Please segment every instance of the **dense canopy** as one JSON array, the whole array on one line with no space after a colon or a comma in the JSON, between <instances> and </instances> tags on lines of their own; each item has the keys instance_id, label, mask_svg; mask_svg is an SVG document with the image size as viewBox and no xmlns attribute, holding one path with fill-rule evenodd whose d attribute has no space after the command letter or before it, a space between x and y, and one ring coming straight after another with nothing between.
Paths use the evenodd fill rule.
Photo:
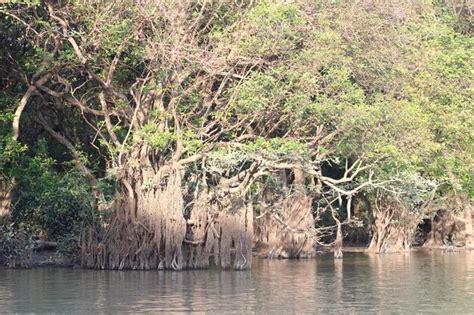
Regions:
<instances>
[{"instance_id":1,"label":"dense canopy","mask_svg":"<svg viewBox=\"0 0 474 315\"><path fill-rule=\"evenodd\" d=\"M472 226L474 190L474 138L472 10L465 1L279 1L147 0L143 1L27 1L0 5L0 189L0 216L4 216L0 248L12 248L11 243L38 239L57 241L66 253L77 256L85 267L119 269L160 269L205 268L210 264L238 269L250 268L252 250L271 258L310 258L323 248L332 248L339 259L342 243L363 244L379 253L408 249L415 245L474 245Z\"/></svg>"}]
</instances>

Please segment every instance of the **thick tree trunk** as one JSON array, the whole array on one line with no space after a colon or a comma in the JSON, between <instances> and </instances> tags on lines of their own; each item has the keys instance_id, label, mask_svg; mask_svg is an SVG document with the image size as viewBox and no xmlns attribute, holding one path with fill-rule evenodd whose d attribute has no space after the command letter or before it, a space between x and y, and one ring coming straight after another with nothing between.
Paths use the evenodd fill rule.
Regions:
<instances>
[{"instance_id":1,"label":"thick tree trunk","mask_svg":"<svg viewBox=\"0 0 474 315\"><path fill-rule=\"evenodd\" d=\"M406 229L406 230L402 227L394 225L396 226L383 227L379 227L376 233L375 252L379 254L387 253L400 252L408 252L411 247L411 235L415 232L411 229Z\"/></svg>"},{"instance_id":2,"label":"thick tree trunk","mask_svg":"<svg viewBox=\"0 0 474 315\"><path fill-rule=\"evenodd\" d=\"M392 212L387 210L384 211L376 210L371 213L372 221L372 238L368 248L369 251L377 253L381 253L385 251L386 241L387 235L389 232L389 227L390 221L392 217Z\"/></svg>"},{"instance_id":3,"label":"thick tree trunk","mask_svg":"<svg viewBox=\"0 0 474 315\"><path fill-rule=\"evenodd\" d=\"M373 223L373 235L369 250L379 253L404 252L408 252L410 249L417 230L418 224L423 217L410 211L410 208L395 201L381 201L380 204L375 206L372 213Z\"/></svg>"},{"instance_id":4,"label":"thick tree trunk","mask_svg":"<svg viewBox=\"0 0 474 315\"><path fill-rule=\"evenodd\" d=\"M144 147L132 155L128 162L129 168L120 177L117 183L117 191L115 203L115 211L108 226L100 237L96 238L91 235L83 241L83 266L101 269L168 269L180 270L183 266L182 244L186 233L186 224L183 214L183 197L181 189L181 176L179 170L164 173L159 169L155 171L149 157L151 152Z\"/></svg>"},{"instance_id":5,"label":"thick tree trunk","mask_svg":"<svg viewBox=\"0 0 474 315\"><path fill-rule=\"evenodd\" d=\"M393 221L395 213L395 210L388 207L382 210L379 210L373 213L373 219L374 217L373 225L374 229L373 234L373 238L369 248L372 251L374 251L379 254L391 252L397 250L401 250L399 245L402 240L401 236L402 232L396 225Z\"/></svg>"},{"instance_id":6,"label":"thick tree trunk","mask_svg":"<svg viewBox=\"0 0 474 315\"><path fill-rule=\"evenodd\" d=\"M303 171L299 169L295 169L293 170L294 174L294 191L302 195L305 195L306 193L305 181L306 181L305 175Z\"/></svg>"},{"instance_id":7,"label":"thick tree trunk","mask_svg":"<svg viewBox=\"0 0 474 315\"><path fill-rule=\"evenodd\" d=\"M270 258L305 258L315 256L315 238L316 236L312 211L312 198L306 194L305 181L304 173L297 168L294 172L294 182L292 195L281 201L279 209L275 209L259 218L256 222L258 233L258 242L263 244L269 249L266 256Z\"/></svg>"},{"instance_id":8,"label":"thick tree trunk","mask_svg":"<svg viewBox=\"0 0 474 315\"><path fill-rule=\"evenodd\" d=\"M212 262L217 266L224 268L243 269L251 268L252 252L253 224L253 210L251 204L245 201L245 196L240 193L225 193L217 190L217 195L209 194L207 190L203 190L192 208L190 217L187 223L188 225L185 242L185 263L187 268L204 268L209 266Z\"/></svg>"},{"instance_id":9,"label":"thick tree trunk","mask_svg":"<svg viewBox=\"0 0 474 315\"><path fill-rule=\"evenodd\" d=\"M377 248L377 233L372 233L372 237L370 242L367 248L367 251L372 252L376 252Z\"/></svg>"},{"instance_id":10,"label":"thick tree trunk","mask_svg":"<svg viewBox=\"0 0 474 315\"><path fill-rule=\"evenodd\" d=\"M438 247L442 247L444 244L443 237L441 233L442 228L441 230L440 224L441 226L442 222L436 222L433 218L430 223L431 227L431 229L428 235L428 239L427 240L423 245L423 247L434 248Z\"/></svg>"},{"instance_id":11,"label":"thick tree trunk","mask_svg":"<svg viewBox=\"0 0 474 315\"><path fill-rule=\"evenodd\" d=\"M464 238L464 234L462 226L463 226L462 222L451 212L446 210L439 210L431 221L431 230L428 235L428 239L423 245L423 247L428 247L435 248L442 247L446 245L450 245L460 239L463 240Z\"/></svg>"},{"instance_id":12,"label":"thick tree trunk","mask_svg":"<svg viewBox=\"0 0 474 315\"><path fill-rule=\"evenodd\" d=\"M283 214L281 218L277 214L273 215L272 220L274 221L272 230L269 237L270 249L268 256L270 258L306 258L315 256L314 227L314 222L311 210L311 205L312 199L307 196L301 196L297 194L285 201L283 209Z\"/></svg>"},{"instance_id":13,"label":"thick tree trunk","mask_svg":"<svg viewBox=\"0 0 474 315\"><path fill-rule=\"evenodd\" d=\"M115 212L102 235L97 236L92 233L83 237L83 266L100 269L167 269L180 270L184 268L196 269L209 267L212 261L218 266L224 268L245 269L251 267L253 227L253 212L243 195L227 193L217 196L212 196L204 189L194 202L188 221L184 218L184 204L180 170L167 167L155 169L148 148L143 148L129 158L128 164L130 168L123 173L117 183L117 194L115 202Z\"/></svg>"}]
</instances>

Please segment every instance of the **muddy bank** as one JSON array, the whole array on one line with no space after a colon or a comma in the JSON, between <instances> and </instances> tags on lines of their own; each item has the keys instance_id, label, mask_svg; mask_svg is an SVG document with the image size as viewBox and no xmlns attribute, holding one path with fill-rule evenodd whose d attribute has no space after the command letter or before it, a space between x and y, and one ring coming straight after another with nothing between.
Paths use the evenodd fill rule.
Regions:
<instances>
[{"instance_id":1,"label":"muddy bank","mask_svg":"<svg viewBox=\"0 0 474 315\"><path fill-rule=\"evenodd\" d=\"M28 268L51 267L79 267L78 260L65 255L58 251L56 247L52 246L40 246L32 249L29 254L6 261L0 261L0 266L3 266L13 268ZM463 251L468 250L464 247L446 246L421 246L417 247L413 247L408 252L394 251L389 254L400 254L414 252L418 252L439 251L446 252ZM367 247L361 246L347 246L342 248L342 251L348 253L372 253ZM269 258L269 248L261 247L253 249L253 257L265 258ZM334 251L330 248L321 247L316 249L316 256L333 252Z\"/></svg>"},{"instance_id":2,"label":"muddy bank","mask_svg":"<svg viewBox=\"0 0 474 315\"><path fill-rule=\"evenodd\" d=\"M58 244L55 242L35 241L31 247L23 249L18 255L5 255L4 253L0 253L1 260L0 261L0 265L1 265L13 268L25 268L48 267L72 267L77 265L77 258L75 258L71 255L66 255L59 250L58 249Z\"/></svg>"}]
</instances>

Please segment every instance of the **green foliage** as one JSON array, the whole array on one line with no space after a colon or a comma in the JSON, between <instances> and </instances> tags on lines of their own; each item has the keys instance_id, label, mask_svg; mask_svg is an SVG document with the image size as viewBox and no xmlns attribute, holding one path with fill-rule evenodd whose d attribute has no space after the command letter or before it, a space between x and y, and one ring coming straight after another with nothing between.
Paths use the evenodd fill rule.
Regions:
<instances>
[{"instance_id":1,"label":"green foliage","mask_svg":"<svg viewBox=\"0 0 474 315\"><path fill-rule=\"evenodd\" d=\"M206 158L187 168L219 178L231 176L246 169L253 162L298 163L315 169L325 161L363 160L371 166L377 180L397 179L391 188L399 193L398 200L416 208L427 199L434 185L444 182L440 194L460 192L474 198L474 108L471 103L474 87L472 26L467 25L465 8L454 5L452 0L395 2L389 6L373 0L370 5L356 6L347 1L323 0L293 3L267 0L243 4L230 1L192 1L186 10L176 9L173 2L165 1L157 8L152 2L141 7L132 1L114 2L106 6L77 1L55 3L58 15L69 22L66 35L57 20L52 19L43 3L35 1L9 6L29 25L10 18L0 21L1 41L7 53L0 52L4 69L0 69L0 179L16 177L18 197L12 217L15 225L27 231L63 241L63 252L75 252L78 228L82 219L91 217L94 207L89 186L71 166L70 156L52 138L38 149L32 146L45 132L34 121L38 113L51 120L51 125L73 144L80 156L80 160L99 176L99 185L110 201L129 152L142 143L149 144L160 162L168 163L180 140L187 156L204 151ZM22 135L17 143L11 139L11 125L16 105L30 84L46 71L51 71L51 79L32 96L22 118ZM113 133L101 113L98 93L105 95ZM280 183L270 167L269 175L259 179L277 192ZM88 61L84 64L71 43L73 38ZM65 99L71 96L82 102L80 106ZM116 134L121 144L112 143L112 133ZM59 150L63 160L50 158ZM12 56L21 51L22 55L12 61Z\"/></svg>"},{"instance_id":2,"label":"green foliage","mask_svg":"<svg viewBox=\"0 0 474 315\"><path fill-rule=\"evenodd\" d=\"M311 23L301 7L263 2L243 15L243 22L234 35L247 34L240 47L242 53L253 58L273 57L265 70L255 72L244 82L229 92L233 111L224 120L236 116L241 120L251 121L264 130L264 137L287 134L312 137L316 126L323 124L327 133L335 129L344 130L337 139L337 145L331 147L336 156L362 156L377 163L377 173L380 178L389 178L406 171L445 180L447 173L454 174L460 190L472 191L474 127L472 107L473 57L473 38L458 32L453 26L456 19L450 6L442 1L434 6L399 4L393 9L379 5L364 9L347 6L342 2L321 1L315 5L320 14ZM265 152L268 148L260 143L261 148L255 149ZM442 15L441 21L435 18L435 14ZM404 19L399 19L398 13L404 14ZM312 23L312 29L303 26Z\"/></svg>"},{"instance_id":3,"label":"green foliage","mask_svg":"<svg viewBox=\"0 0 474 315\"><path fill-rule=\"evenodd\" d=\"M23 161L22 169L17 172L17 188L18 200L12 213L12 220L16 226L24 229L36 235L42 235L53 240L65 235L78 231L82 221L86 218L90 218L93 214L93 201L89 186L77 172L60 173L54 170L55 162L50 158L39 155L32 157L26 157Z\"/></svg>"},{"instance_id":4,"label":"green foliage","mask_svg":"<svg viewBox=\"0 0 474 315\"><path fill-rule=\"evenodd\" d=\"M260 157L264 157L270 160L278 159L284 157L291 159L297 159L305 156L307 149L305 145L297 140L278 138L265 139L263 138L257 138L256 140L247 144L242 150L251 156L254 156L257 161Z\"/></svg>"},{"instance_id":5,"label":"green foliage","mask_svg":"<svg viewBox=\"0 0 474 315\"><path fill-rule=\"evenodd\" d=\"M167 149L170 144L176 140L174 133L168 130L161 131L159 125L154 123L146 123L143 127L138 133L134 134L134 142L144 141L150 144L154 148L159 151L163 151Z\"/></svg>"},{"instance_id":6,"label":"green foliage","mask_svg":"<svg viewBox=\"0 0 474 315\"><path fill-rule=\"evenodd\" d=\"M15 267L17 260L20 266L22 265L22 261L26 259L31 253L32 241L32 237L31 233L29 233L22 229L14 228L12 225L8 226L4 226L0 225L0 265L6 264L10 266Z\"/></svg>"},{"instance_id":7,"label":"green foliage","mask_svg":"<svg viewBox=\"0 0 474 315\"><path fill-rule=\"evenodd\" d=\"M242 166L242 164L249 160L249 156L244 152L240 150L224 149L218 149L210 152L206 165L207 171L212 174L215 175L231 174L239 170Z\"/></svg>"},{"instance_id":8,"label":"green foliage","mask_svg":"<svg viewBox=\"0 0 474 315\"><path fill-rule=\"evenodd\" d=\"M17 172L21 166L20 160L22 155L24 154L27 149L26 145L24 145L16 141L14 141L10 135L4 136L0 136L0 180L3 180L7 178L11 178L16 175L16 171Z\"/></svg>"},{"instance_id":9,"label":"green foliage","mask_svg":"<svg viewBox=\"0 0 474 315\"><path fill-rule=\"evenodd\" d=\"M265 1L261 1L258 5L249 11L243 18L242 28L240 32L246 35L241 38L240 45L243 54L253 57L260 57L262 56L269 57L273 55L284 55L291 52L296 46L301 39L302 34L299 30L303 23L299 10L295 5L287 4L276 4Z\"/></svg>"},{"instance_id":10,"label":"green foliage","mask_svg":"<svg viewBox=\"0 0 474 315\"><path fill-rule=\"evenodd\" d=\"M203 146L203 142L200 139L198 134L190 130L185 130L183 133L183 144L185 148L188 155L191 155L200 151Z\"/></svg>"},{"instance_id":11,"label":"green foliage","mask_svg":"<svg viewBox=\"0 0 474 315\"><path fill-rule=\"evenodd\" d=\"M238 94L235 101L235 112L240 115L257 114L262 114L266 110L276 105L280 102L282 95L282 86L274 76L264 73L257 73L249 80L243 83L243 85L238 87Z\"/></svg>"}]
</instances>

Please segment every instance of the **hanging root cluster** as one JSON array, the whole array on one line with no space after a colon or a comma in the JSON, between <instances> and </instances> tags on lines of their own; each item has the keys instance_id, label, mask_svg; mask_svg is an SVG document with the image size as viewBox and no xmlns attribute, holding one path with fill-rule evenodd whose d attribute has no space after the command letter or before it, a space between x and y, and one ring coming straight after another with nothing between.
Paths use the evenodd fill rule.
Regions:
<instances>
[{"instance_id":1,"label":"hanging root cluster","mask_svg":"<svg viewBox=\"0 0 474 315\"><path fill-rule=\"evenodd\" d=\"M385 200L376 204L373 213L373 234L371 242L369 246L369 251L373 251L377 253L382 253L401 252L408 251L411 247L414 240L418 224L423 217L423 213L419 212L413 211L407 206L395 201Z\"/></svg>"},{"instance_id":2,"label":"hanging root cluster","mask_svg":"<svg viewBox=\"0 0 474 315\"><path fill-rule=\"evenodd\" d=\"M119 181L118 194L116 198L116 209L110 223L100 237L94 237L91 233L88 238L83 237L83 266L100 269L170 269L179 270L183 268L182 244L184 240L186 229L186 224L183 214L183 198L181 188L181 179L179 171L173 171L165 176L155 173L149 167L149 170L131 171Z\"/></svg>"},{"instance_id":3,"label":"hanging root cluster","mask_svg":"<svg viewBox=\"0 0 474 315\"><path fill-rule=\"evenodd\" d=\"M187 223L188 226L185 241L185 259L187 268L206 268L212 263L222 268L245 269L250 268L251 264L252 252L253 222L253 210L251 204L246 202L245 196L238 194L226 193L222 193L217 196L214 194L210 194L207 190L203 190L200 194L193 206L190 217Z\"/></svg>"},{"instance_id":4,"label":"hanging root cluster","mask_svg":"<svg viewBox=\"0 0 474 315\"><path fill-rule=\"evenodd\" d=\"M465 244L467 240L464 232L466 229L466 222L451 212L444 209L441 209L436 212L432 219L426 220L429 225L429 231L426 242L422 245L425 247L432 248L454 245L461 243Z\"/></svg>"},{"instance_id":5,"label":"hanging root cluster","mask_svg":"<svg viewBox=\"0 0 474 315\"><path fill-rule=\"evenodd\" d=\"M141 170L130 171L119 183L121 193L117 196L115 212L108 225L102 233L83 233L82 242L82 264L86 267L100 269L136 269L140 270L157 269L168 269L179 270L184 268L195 269L206 268L213 264L223 268L246 269L251 267L253 227L253 212L251 204L247 203L244 196L236 194L222 194L216 197L204 189L194 202L187 221L184 216L184 203L179 171L174 171L164 176Z\"/></svg>"},{"instance_id":6,"label":"hanging root cluster","mask_svg":"<svg viewBox=\"0 0 474 315\"><path fill-rule=\"evenodd\" d=\"M263 214L257 217L255 223L256 227L255 240L257 247L268 248L264 255L270 258L307 258L315 256L315 241L316 233L311 205L312 199L311 197L299 194L287 198L282 202L282 206L267 211Z\"/></svg>"}]
</instances>

